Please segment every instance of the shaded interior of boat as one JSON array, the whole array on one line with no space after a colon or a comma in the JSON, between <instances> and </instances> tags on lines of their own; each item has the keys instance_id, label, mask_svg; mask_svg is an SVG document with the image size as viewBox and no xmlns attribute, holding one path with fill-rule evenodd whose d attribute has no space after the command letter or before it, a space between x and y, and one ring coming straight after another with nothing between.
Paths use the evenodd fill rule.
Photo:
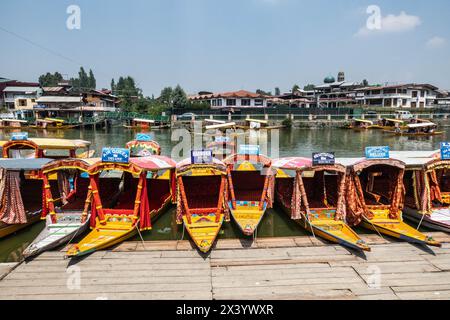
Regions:
<instances>
[{"instance_id":1,"label":"shaded interior of boat","mask_svg":"<svg viewBox=\"0 0 450 320\"><path fill-rule=\"evenodd\" d=\"M338 187L340 183L340 176L335 172L317 171L315 172L308 172L307 176L303 176L302 178L304 185L309 207L311 210L322 209L327 209L331 210L337 208L338 192ZM290 208L294 184L294 177L287 178L278 178L276 184L276 193L277 199L281 202L283 206Z\"/></svg>"},{"instance_id":2,"label":"shaded interior of boat","mask_svg":"<svg viewBox=\"0 0 450 320\"><path fill-rule=\"evenodd\" d=\"M42 209L42 203L43 197L42 199L43 181L40 179L26 179L24 170L20 175L20 191L25 210L28 213L34 213ZM56 181L50 181L50 185L52 192L58 192L58 186Z\"/></svg>"},{"instance_id":3,"label":"shaded interior of boat","mask_svg":"<svg viewBox=\"0 0 450 320\"><path fill-rule=\"evenodd\" d=\"M389 209L393 199L393 194L396 187L397 179L394 178L398 176L400 169L396 167L383 165L373 165L363 170L359 173L359 177L364 197L365 204L370 208L376 207L378 209Z\"/></svg>"},{"instance_id":4,"label":"shaded interior of boat","mask_svg":"<svg viewBox=\"0 0 450 320\"><path fill-rule=\"evenodd\" d=\"M194 210L194 213L212 213L210 212L195 212L196 209L212 209L215 213L219 204L220 196L220 189L222 178L220 175L215 175L213 176L182 176L182 180L186 197L187 202L189 209Z\"/></svg>"},{"instance_id":5,"label":"shaded interior of boat","mask_svg":"<svg viewBox=\"0 0 450 320\"><path fill-rule=\"evenodd\" d=\"M259 171L232 171L231 174L235 196L235 199L239 201L261 201L263 193L266 176Z\"/></svg>"}]
</instances>

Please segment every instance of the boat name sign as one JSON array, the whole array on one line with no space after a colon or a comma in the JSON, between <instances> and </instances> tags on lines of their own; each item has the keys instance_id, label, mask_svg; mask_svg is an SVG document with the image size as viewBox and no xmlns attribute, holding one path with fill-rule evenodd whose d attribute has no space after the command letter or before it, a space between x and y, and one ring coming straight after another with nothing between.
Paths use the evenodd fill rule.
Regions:
<instances>
[{"instance_id":1,"label":"boat name sign","mask_svg":"<svg viewBox=\"0 0 450 320\"><path fill-rule=\"evenodd\" d=\"M319 153L314 153L312 154L312 158L313 166L324 165L334 165L335 163L335 153L333 152L323 152Z\"/></svg>"},{"instance_id":2,"label":"boat name sign","mask_svg":"<svg viewBox=\"0 0 450 320\"><path fill-rule=\"evenodd\" d=\"M365 150L365 155L367 159L389 159L390 157L390 150L389 146L376 146L374 147L366 147Z\"/></svg>"},{"instance_id":3,"label":"boat name sign","mask_svg":"<svg viewBox=\"0 0 450 320\"><path fill-rule=\"evenodd\" d=\"M250 155L259 155L260 151L260 146L258 145L240 145L239 152L239 154Z\"/></svg>"},{"instance_id":4,"label":"boat name sign","mask_svg":"<svg viewBox=\"0 0 450 320\"><path fill-rule=\"evenodd\" d=\"M201 164L212 163L213 161L213 154L212 150L208 149L204 150L204 149L200 150L191 150L191 163L194 164Z\"/></svg>"},{"instance_id":5,"label":"boat name sign","mask_svg":"<svg viewBox=\"0 0 450 320\"><path fill-rule=\"evenodd\" d=\"M11 137L11 141L19 141L28 140L28 133L26 132L15 132L17 133L12 133Z\"/></svg>"},{"instance_id":6,"label":"boat name sign","mask_svg":"<svg viewBox=\"0 0 450 320\"><path fill-rule=\"evenodd\" d=\"M129 149L125 148L108 148L106 147L102 149L102 162L124 163L129 163L130 151Z\"/></svg>"},{"instance_id":7,"label":"boat name sign","mask_svg":"<svg viewBox=\"0 0 450 320\"><path fill-rule=\"evenodd\" d=\"M153 138L151 134L139 133L137 133L136 136L135 140L138 141L146 142L153 141Z\"/></svg>"},{"instance_id":8,"label":"boat name sign","mask_svg":"<svg viewBox=\"0 0 450 320\"><path fill-rule=\"evenodd\" d=\"M215 138L215 142L220 143L226 143L230 142L230 137L226 136L216 136Z\"/></svg>"},{"instance_id":9,"label":"boat name sign","mask_svg":"<svg viewBox=\"0 0 450 320\"><path fill-rule=\"evenodd\" d=\"M450 142L442 142L441 145L441 160L450 160Z\"/></svg>"}]
</instances>

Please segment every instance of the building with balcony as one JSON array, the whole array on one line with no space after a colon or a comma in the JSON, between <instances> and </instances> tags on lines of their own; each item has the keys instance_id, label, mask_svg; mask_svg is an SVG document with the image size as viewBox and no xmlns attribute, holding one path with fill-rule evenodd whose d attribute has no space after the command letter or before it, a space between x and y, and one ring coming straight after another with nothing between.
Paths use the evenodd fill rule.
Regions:
<instances>
[{"instance_id":1,"label":"building with balcony","mask_svg":"<svg viewBox=\"0 0 450 320\"><path fill-rule=\"evenodd\" d=\"M401 108L429 108L434 106L438 95L438 88L429 84L401 84L398 85L374 86L356 89L356 98L357 103L366 106L382 107Z\"/></svg>"},{"instance_id":2,"label":"building with balcony","mask_svg":"<svg viewBox=\"0 0 450 320\"><path fill-rule=\"evenodd\" d=\"M200 94L187 97L192 101L206 102L210 105L212 109L234 109L257 108L266 108L267 106L268 97L264 95L242 90L238 91L219 93L212 93Z\"/></svg>"}]
</instances>

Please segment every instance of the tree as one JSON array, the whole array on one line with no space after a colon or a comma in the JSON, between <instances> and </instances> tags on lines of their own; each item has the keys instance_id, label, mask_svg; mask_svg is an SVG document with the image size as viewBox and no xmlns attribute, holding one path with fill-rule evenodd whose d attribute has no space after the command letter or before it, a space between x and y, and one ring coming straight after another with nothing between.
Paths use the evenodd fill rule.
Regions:
<instances>
[{"instance_id":1,"label":"tree","mask_svg":"<svg viewBox=\"0 0 450 320\"><path fill-rule=\"evenodd\" d=\"M366 87L369 86L369 83L367 79L364 79L362 83L362 85Z\"/></svg>"},{"instance_id":2,"label":"tree","mask_svg":"<svg viewBox=\"0 0 450 320\"><path fill-rule=\"evenodd\" d=\"M271 96L272 94L270 91L268 92L265 91L260 89L257 89L256 92L257 94L262 95Z\"/></svg>"},{"instance_id":3,"label":"tree","mask_svg":"<svg viewBox=\"0 0 450 320\"><path fill-rule=\"evenodd\" d=\"M96 89L96 80L92 70L90 68L89 72L88 83L88 88L92 89Z\"/></svg>"},{"instance_id":4,"label":"tree","mask_svg":"<svg viewBox=\"0 0 450 320\"><path fill-rule=\"evenodd\" d=\"M63 76L58 72L54 72L56 73L52 74L48 72L44 75L41 75L39 78L39 82L40 86L45 87L57 86L59 82L60 82L63 80Z\"/></svg>"},{"instance_id":5,"label":"tree","mask_svg":"<svg viewBox=\"0 0 450 320\"><path fill-rule=\"evenodd\" d=\"M306 91L310 91L315 89L315 85L313 84L309 84L305 86L304 85L304 90Z\"/></svg>"},{"instance_id":6,"label":"tree","mask_svg":"<svg viewBox=\"0 0 450 320\"><path fill-rule=\"evenodd\" d=\"M111 92L114 96L115 94L116 88L115 81L113 78L111 81Z\"/></svg>"},{"instance_id":7,"label":"tree","mask_svg":"<svg viewBox=\"0 0 450 320\"><path fill-rule=\"evenodd\" d=\"M296 93L294 92L299 91L300 88L299 85L295 84L292 89L292 93Z\"/></svg>"},{"instance_id":8,"label":"tree","mask_svg":"<svg viewBox=\"0 0 450 320\"><path fill-rule=\"evenodd\" d=\"M173 105L174 108L185 108L188 104L188 100L187 96L185 92L181 87L182 86L178 85L173 89L172 97Z\"/></svg>"},{"instance_id":9,"label":"tree","mask_svg":"<svg viewBox=\"0 0 450 320\"><path fill-rule=\"evenodd\" d=\"M141 89L136 87L135 81L131 76L124 77L120 76L116 85L114 79L110 82L112 86L114 83L114 94L121 98L121 107L124 112L129 112L136 108L143 108L142 105L136 107L136 103L140 101L138 100L143 98L142 91ZM142 103L142 101L139 102Z\"/></svg>"},{"instance_id":10,"label":"tree","mask_svg":"<svg viewBox=\"0 0 450 320\"><path fill-rule=\"evenodd\" d=\"M275 92L275 96L280 96L281 94L280 88L278 87L276 87L274 91Z\"/></svg>"},{"instance_id":11,"label":"tree","mask_svg":"<svg viewBox=\"0 0 450 320\"><path fill-rule=\"evenodd\" d=\"M168 108L172 107L173 99L173 89L170 87L167 87L163 88L158 99L161 103L165 104Z\"/></svg>"}]
</instances>

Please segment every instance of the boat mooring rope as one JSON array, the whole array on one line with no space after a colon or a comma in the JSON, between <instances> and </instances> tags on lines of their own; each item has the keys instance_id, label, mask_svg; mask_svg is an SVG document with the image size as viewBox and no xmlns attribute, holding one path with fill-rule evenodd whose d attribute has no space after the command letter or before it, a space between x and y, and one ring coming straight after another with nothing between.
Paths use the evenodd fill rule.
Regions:
<instances>
[{"instance_id":1,"label":"boat mooring rope","mask_svg":"<svg viewBox=\"0 0 450 320\"><path fill-rule=\"evenodd\" d=\"M137 231L141 240L141 242L143 246L144 250L146 250L145 245L145 243L141 233L138 227L138 224L139 220L138 220L135 225Z\"/></svg>"}]
</instances>

